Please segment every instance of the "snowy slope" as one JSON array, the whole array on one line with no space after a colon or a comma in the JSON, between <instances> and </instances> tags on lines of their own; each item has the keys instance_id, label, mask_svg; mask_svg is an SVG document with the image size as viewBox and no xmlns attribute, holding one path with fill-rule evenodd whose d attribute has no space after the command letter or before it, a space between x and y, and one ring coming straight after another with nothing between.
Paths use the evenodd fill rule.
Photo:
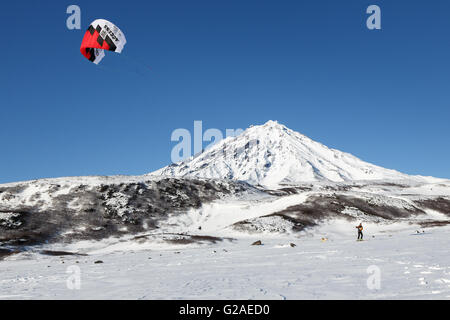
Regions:
<instances>
[{"instance_id":1,"label":"snowy slope","mask_svg":"<svg viewBox=\"0 0 450 320\"><path fill-rule=\"evenodd\" d=\"M263 125L250 127L239 136L225 139L202 153L181 163L174 164L156 171L150 175L214 178L240 180L250 183L273 187L284 183L298 183L314 181L326 181L339 182L357 180L394 180L417 179L393 170L386 169L363 161L350 154L329 148L317 142L274 121L269 121Z\"/></svg>"},{"instance_id":2,"label":"snowy slope","mask_svg":"<svg viewBox=\"0 0 450 320\"><path fill-rule=\"evenodd\" d=\"M367 225L366 231L367 241L356 242L353 225L337 221L310 234L303 234L299 237L265 237L262 246L250 246L252 242L262 238L249 238L217 243L210 246L133 251L134 247L127 246L127 251L90 254L86 256L46 256L29 253L0 262L0 299L219 299L224 300L249 299L450 299L450 256L448 250L450 235L450 227L429 229L423 234L416 234L416 226L404 225L374 227ZM75 271L79 269L80 281L80 290L70 290L66 284ZM378 268L381 277L379 287L374 288L367 285L374 268ZM329 241L321 241L321 237L327 237ZM99 260L104 262L100 264L93 263ZM290 247L291 241L297 247Z\"/></svg>"},{"instance_id":3,"label":"snowy slope","mask_svg":"<svg viewBox=\"0 0 450 320\"><path fill-rule=\"evenodd\" d=\"M450 232L450 180L410 176L367 163L349 154L331 149L270 120L266 125L251 127L238 137L226 139L194 158L145 176L80 177L37 180L0 185L0 298L55 299L92 298L139 299L335 299L450 298L449 236ZM381 289L372 290L367 287L368 269L377 266L382 273ZM70 273L68 267L78 267L81 273L81 290L69 290L66 283ZM363 221L366 242L355 242L355 225ZM250 246L256 240L262 240L263 246Z\"/></svg>"}]
</instances>

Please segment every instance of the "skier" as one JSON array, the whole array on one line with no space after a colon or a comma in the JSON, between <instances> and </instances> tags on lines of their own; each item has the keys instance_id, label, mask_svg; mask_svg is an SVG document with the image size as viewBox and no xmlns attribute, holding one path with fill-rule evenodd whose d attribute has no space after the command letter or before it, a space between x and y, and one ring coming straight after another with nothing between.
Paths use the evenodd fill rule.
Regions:
<instances>
[{"instance_id":1,"label":"skier","mask_svg":"<svg viewBox=\"0 0 450 320\"><path fill-rule=\"evenodd\" d=\"M356 227L358 230L358 239L356 240L361 240L362 242L363 238L363 232L362 234L363 227L361 222L358 227L357 225Z\"/></svg>"}]
</instances>

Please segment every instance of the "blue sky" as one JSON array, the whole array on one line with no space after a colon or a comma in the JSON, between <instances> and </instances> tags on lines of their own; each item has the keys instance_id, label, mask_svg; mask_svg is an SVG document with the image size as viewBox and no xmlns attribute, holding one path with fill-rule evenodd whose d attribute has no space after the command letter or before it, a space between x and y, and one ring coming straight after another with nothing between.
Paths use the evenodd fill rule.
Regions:
<instances>
[{"instance_id":1,"label":"blue sky","mask_svg":"<svg viewBox=\"0 0 450 320\"><path fill-rule=\"evenodd\" d=\"M273 119L324 144L353 154L368 162L409 173L450 178L449 156L450 116L450 1L363 1L351 0L265 1L261 0L189 1L76 1L72 2L60 1L2 1L0 7L1 62L0 83L0 183L48 177L87 175L142 174L155 170L170 163L170 152L175 143L170 141L171 132L178 127L193 130L193 120L203 120L203 128L243 128ZM104 18L117 24L126 35L128 42L122 54L107 53L99 68L83 58L78 49L88 24L97 18ZM380 5L382 12L382 30L369 31L366 27L366 8L371 4ZM71 4L80 5L82 13L82 30L66 29L66 7Z\"/></svg>"}]
</instances>

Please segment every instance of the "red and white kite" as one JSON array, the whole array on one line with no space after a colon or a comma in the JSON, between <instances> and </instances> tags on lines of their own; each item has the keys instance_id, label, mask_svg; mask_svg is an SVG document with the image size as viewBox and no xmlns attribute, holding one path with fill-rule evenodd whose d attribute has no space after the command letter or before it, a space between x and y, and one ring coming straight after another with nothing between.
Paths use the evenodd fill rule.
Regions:
<instances>
[{"instance_id":1,"label":"red and white kite","mask_svg":"<svg viewBox=\"0 0 450 320\"><path fill-rule=\"evenodd\" d=\"M80 51L87 59L96 64L97 64L102 60L105 55L104 50L108 50L114 52L121 53L126 43L126 38L119 28L109 21L101 19L98 19L92 22L85 34L81 44Z\"/></svg>"}]
</instances>

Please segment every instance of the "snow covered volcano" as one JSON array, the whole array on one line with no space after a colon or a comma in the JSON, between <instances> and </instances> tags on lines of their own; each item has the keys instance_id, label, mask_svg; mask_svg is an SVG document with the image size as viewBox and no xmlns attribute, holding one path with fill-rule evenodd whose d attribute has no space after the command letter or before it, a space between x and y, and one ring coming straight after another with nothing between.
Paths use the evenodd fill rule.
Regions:
<instances>
[{"instance_id":1,"label":"snow covered volcano","mask_svg":"<svg viewBox=\"0 0 450 320\"><path fill-rule=\"evenodd\" d=\"M340 182L358 180L404 180L412 177L396 171L383 168L363 161L352 155L328 147L286 127L275 121L269 121L263 125L252 126L238 136L225 139L200 154L182 162L173 164L154 172L152 175L157 175L241 180L249 183L272 187L276 185L317 181L323 181Z\"/></svg>"}]
</instances>

